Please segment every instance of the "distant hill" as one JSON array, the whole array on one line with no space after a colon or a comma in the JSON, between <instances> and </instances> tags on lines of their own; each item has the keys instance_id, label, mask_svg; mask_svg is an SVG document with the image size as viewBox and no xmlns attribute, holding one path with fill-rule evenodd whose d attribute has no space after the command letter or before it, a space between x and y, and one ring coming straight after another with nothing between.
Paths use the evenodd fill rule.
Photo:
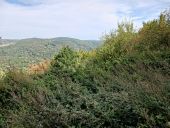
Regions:
<instances>
[{"instance_id":1,"label":"distant hill","mask_svg":"<svg viewBox=\"0 0 170 128\"><path fill-rule=\"evenodd\" d=\"M0 45L5 44L12 44L18 41L19 40L13 39L0 39Z\"/></svg>"},{"instance_id":2,"label":"distant hill","mask_svg":"<svg viewBox=\"0 0 170 128\"><path fill-rule=\"evenodd\" d=\"M42 60L43 59L49 59L55 55L62 47L67 46L68 46L76 50L90 50L99 46L100 44L101 46L101 42L96 40L81 40L72 38L64 37L59 37L55 38L47 39L36 38L32 38L17 40L1 40L0 49L0 67L2 68L6 67L10 65L14 65L18 67L23 67L28 65L29 64L36 63Z\"/></svg>"}]
</instances>

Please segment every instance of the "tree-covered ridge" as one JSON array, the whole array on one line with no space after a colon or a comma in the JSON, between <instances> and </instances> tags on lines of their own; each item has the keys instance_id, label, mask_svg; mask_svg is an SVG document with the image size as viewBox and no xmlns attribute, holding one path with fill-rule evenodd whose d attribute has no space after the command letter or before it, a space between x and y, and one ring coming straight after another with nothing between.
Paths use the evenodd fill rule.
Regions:
<instances>
[{"instance_id":1,"label":"tree-covered ridge","mask_svg":"<svg viewBox=\"0 0 170 128\"><path fill-rule=\"evenodd\" d=\"M0 45L0 66L2 68L12 66L22 67L26 67L30 64L36 63L41 61L44 59L49 59L53 57L62 47L67 46L68 46L75 49L76 50L90 50L100 45L101 43L100 41L86 40L81 40L72 38L62 37L57 37L59 38L46 39L32 38L28 39L16 40L2 40L2 41L4 45L8 44L12 44L11 45L3 47L1 47L3 45Z\"/></svg>"},{"instance_id":2,"label":"tree-covered ridge","mask_svg":"<svg viewBox=\"0 0 170 128\"><path fill-rule=\"evenodd\" d=\"M48 65L48 69L44 73L28 74L19 70L10 70L1 81L0 92L0 126L5 127L14 127L18 128L22 127L29 128L35 127L42 128L61 128L78 127L90 128L94 127L105 128L166 128L170 127L170 43L170 24L168 15L166 13L161 15L158 19L144 23L142 28L138 32L133 30L133 23L125 23L123 22L118 25L118 29L105 36L103 45L99 48L88 51L76 51L69 47L65 47L58 52Z\"/></svg>"}]
</instances>

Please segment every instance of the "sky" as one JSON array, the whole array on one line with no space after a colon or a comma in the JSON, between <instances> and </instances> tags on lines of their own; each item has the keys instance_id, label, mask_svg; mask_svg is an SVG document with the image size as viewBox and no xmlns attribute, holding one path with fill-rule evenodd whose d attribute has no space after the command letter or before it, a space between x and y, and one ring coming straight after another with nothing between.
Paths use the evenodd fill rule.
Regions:
<instances>
[{"instance_id":1,"label":"sky","mask_svg":"<svg viewBox=\"0 0 170 128\"><path fill-rule=\"evenodd\" d=\"M42 38L65 37L70 37L82 39L100 39L105 33L109 32L117 27L117 23L125 19L132 20L134 23L134 25L137 29L141 27L143 22L157 18L161 12L170 7L170 0L0 0L0 35L2 38L11 39L34 38Z\"/></svg>"}]
</instances>

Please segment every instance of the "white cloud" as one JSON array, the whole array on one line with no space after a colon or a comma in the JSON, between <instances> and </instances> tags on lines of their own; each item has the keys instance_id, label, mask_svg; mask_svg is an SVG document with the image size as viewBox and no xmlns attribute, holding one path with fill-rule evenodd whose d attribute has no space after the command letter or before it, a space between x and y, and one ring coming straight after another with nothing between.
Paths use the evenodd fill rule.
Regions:
<instances>
[{"instance_id":1,"label":"white cloud","mask_svg":"<svg viewBox=\"0 0 170 128\"><path fill-rule=\"evenodd\" d=\"M102 33L116 27L117 22L121 20L124 17L130 17L135 22L137 26L140 26L143 19L145 20L157 16L158 12L163 9L167 6L168 1L164 0L164 2L154 1L151 0L146 2L145 0L136 2L136 0L125 0L121 2L117 0L93 0L89 1L81 0L29 0L36 5L34 6L25 6L14 4L9 3L4 0L0 0L0 18L1 16L0 25L0 36L7 38L18 38L37 37L41 37L45 38L47 37L66 36L79 38L84 39L99 39ZM41 4L37 5L40 1L41 1ZM19 1L25 1L21 0Z\"/></svg>"}]
</instances>

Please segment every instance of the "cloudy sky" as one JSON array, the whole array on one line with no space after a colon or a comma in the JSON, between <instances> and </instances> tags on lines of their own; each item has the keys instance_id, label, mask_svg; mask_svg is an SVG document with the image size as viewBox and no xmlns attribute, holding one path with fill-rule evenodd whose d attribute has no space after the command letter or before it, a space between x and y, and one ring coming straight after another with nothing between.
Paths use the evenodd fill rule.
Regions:
<instances>
[{"instance_id":1,"label":"cloudy sky","mask_svg":"<svg viewBox=\"0 0 170 128\"><path fill-rule=\"evenodd\" d=\"M3 38L28 38L37 37L42 38L61 37L72 37L82 39L98 39L105 33L110 31L111 29L116 28L117 22L125 18L133 20L137 28L141 26L143 21L146 21L155 18L157 18L160 12L170 7L170 0L0 0L0 36Z\"/></svg>"}]
</instances>

